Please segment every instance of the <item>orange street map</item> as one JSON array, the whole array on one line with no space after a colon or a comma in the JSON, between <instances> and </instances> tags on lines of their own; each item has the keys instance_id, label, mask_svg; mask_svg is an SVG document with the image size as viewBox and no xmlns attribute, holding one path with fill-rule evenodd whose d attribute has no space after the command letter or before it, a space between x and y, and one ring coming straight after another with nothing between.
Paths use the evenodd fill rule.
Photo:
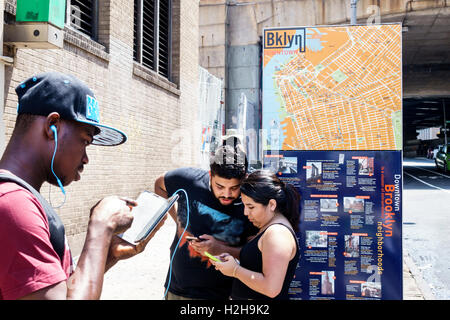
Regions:
<instances>
[{"instance_id":1,"label":"orange street map","mask_svg":"<svg viewBox=\"0 0 450 320\"><path fill-rule=\"evenodd\" d=\"M267 134L264 143L264 150L402 150L402 29L400 23L368 26L337 26L264 29L263 72L263 128Z\"/></svg>"}]
</instances>

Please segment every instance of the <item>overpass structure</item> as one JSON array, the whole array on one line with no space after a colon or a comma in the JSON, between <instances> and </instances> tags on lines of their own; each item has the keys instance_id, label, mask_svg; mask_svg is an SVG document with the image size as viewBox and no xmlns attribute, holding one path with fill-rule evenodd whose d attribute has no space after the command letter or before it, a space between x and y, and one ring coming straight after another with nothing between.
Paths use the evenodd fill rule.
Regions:
<instances>
[{"instance_id":1,"label":"overpass structure","mask_svg":"<svg viewBox=\"0 0 450 320\"><path fill-rule=\"evenodd\" d=\"M260 106L261 70L260 65L262 32L265 27L276 27L350 24L352 13L351 0L200 0L200 64L214 74L224 80L224 91L228 128L233 128L240 97L243 92L255 106ZM403 125L405 142L417 137L416 130L433 127L444 127L446 121L450 120L450 0L358 0L356 10L356 24L401 23L403 27Z\"/></svg>"}]
</instances>

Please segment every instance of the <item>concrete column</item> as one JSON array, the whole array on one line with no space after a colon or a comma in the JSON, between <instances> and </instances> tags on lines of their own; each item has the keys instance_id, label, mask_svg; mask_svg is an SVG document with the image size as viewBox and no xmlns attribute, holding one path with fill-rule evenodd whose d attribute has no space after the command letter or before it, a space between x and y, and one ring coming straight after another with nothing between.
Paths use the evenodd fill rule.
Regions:
<instances>
[{"instance_id":1,"label":"concrete column","mask_svg":"<svg viewBox=\"0 0 450 320\"><path fill-rule=\"evenodd\" d=\"M258 22L254 12L255 7L250 5L242 6L235 5L228 8L227 25L227 37L228 43L226 57L226 72L227 76L226 83L226 128L236 128L236 119L239 105L242 93L244 93L252 108L258 108L260 104L259 94L260 90L261 57L260 38L258 31ZM251 123L258 123L258 110L250 110L249 115L253 115L256 119L249 119ZM259 128L252 128L257 130Z\"/></svg>"}]
</instances>

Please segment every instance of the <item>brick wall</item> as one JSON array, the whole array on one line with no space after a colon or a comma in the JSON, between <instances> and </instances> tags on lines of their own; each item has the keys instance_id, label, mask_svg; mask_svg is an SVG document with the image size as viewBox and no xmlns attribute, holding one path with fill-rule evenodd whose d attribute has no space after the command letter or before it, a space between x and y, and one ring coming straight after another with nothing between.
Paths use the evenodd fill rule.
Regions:
<instances>
[{"instance_id":1,"label":"brick wall","mask_svg":"<svg viewBox=\"0 0 450 320\"><path fill-rule=\"evenodd\" d=\"M58 211L66 227L66 232L74 255L79 254L84 239L90 208L102 197L113 194L135 197L143 190L153 190L154 180L165 171L181 166L195 165L198 149L195 124L198 102L198 0L173 0L173 69L172 82L133 62L133 0L99 0L99 39L97 43L66 26L64 48L60 50L45 50L19 49L15 52L10 50L10 55L14 55L14 67L6 67L5 86L5 107L3 119L6 127L6 141L8 141L16 119L17 99L14 89L21 81L37 73L53 70L73 74L88 84L99 100L101 112L101 121L126 132L129 140L123 145L116 147L100 147L92 146L88 148L89 163L85 168L80 181L66 187L67 201ZM40 192L56 206L60 204L63 198L58 188L45 183ZM5 10L14 15L14 2L9 0Z\"/></svg>"}]
</instances>

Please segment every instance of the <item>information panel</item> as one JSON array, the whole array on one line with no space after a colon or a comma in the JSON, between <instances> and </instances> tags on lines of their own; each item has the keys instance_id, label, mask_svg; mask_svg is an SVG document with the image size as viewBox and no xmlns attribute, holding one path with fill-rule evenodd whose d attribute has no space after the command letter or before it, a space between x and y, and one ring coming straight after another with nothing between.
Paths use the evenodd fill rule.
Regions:
<instances>
[{"instance_id":1,"label":"information panel","mask_svg":"<svg viewBox=\"0 0 450 320\"><path fill-rule=\"evenodd\" d=\"M264 168L277 173L282 180L296 186L301 195L301 213L299 239L301 256L295 277L290 288L291 299L343 299L348 300L365 299L402 299L402 252L401 241L402 219L402 157L400 151L280 151L278 152L266 152L264 156Z\"/></svg>"}]
</instances>

